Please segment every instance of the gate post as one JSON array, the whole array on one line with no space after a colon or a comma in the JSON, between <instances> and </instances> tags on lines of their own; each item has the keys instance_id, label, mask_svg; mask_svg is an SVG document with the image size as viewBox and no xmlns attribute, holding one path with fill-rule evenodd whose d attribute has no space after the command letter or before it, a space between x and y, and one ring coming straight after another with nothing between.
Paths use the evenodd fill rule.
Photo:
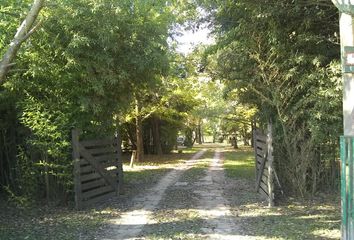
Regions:
<instances>
[{"instance_id":1,"label":"gate post","mask_svg":"<svg viewBox=\"0 0 354 240\"><path fill-rule=\"evenodd\" d=\"M118 163L117 161L118 167L117 165L118 171L118 195L122 194L124 193L123 186L123 170L122 153L121 146L122 142L119 130L118 129L116 134L117 138L117 147Z\"/></svg>"},{"instance_id":2,"label":"gate post","mask_svg":"<svg viewBox=\"0 0 354 240\"><path fill-rule=\"evenodd\" d=\"M342 225L341 229L342 233L342 240L350 240L354 239L354 188L353 190L354 184L354 137L346 136L342 136L340 140L341 147L340 151L341 155L341 196L342 218Z\"/></svg>"},{"instance_id":3,"label":"gate post","mask_svg":"<svg viewBox=\"0 0 354 240\"><path fill-rule=\"evenodd\" d=\"M268 169L268 178L267 183L268 187L269 199L268 205L269 207L273 207L274 205L274 194L273 175L273 140L272 127L272 123L270 120L268 124L267 135L267 151Z\"/></svg>"},{"instance_id":4,"label":"gate post","mask_svg":"<svg viewBox=\"0 0 354 240\"><path fill-rule=\"evenodd\" d=\"M77 129L73 129L72 132L72 147L73 151L72 153L74 169L74 187L75 201L75 205L76 209L80 209L82 200L81 193L81 181L80 162L79 139L80 131Z\"/></svg>"},{"instance_id":5,"label":"gate post","mask_svg":"<svg viewBox=\"0 0 354 240\"><path fill-rule=\"evenodd\" d=\"M256 144L257 136L256 138L257 132L256 123L255 119L253 120L252 121L252 146L254 151L255 161L255 186L257 189L257 183L259 171L258 167L257 150L257 142Z\"/></svg>"}]
</instances>

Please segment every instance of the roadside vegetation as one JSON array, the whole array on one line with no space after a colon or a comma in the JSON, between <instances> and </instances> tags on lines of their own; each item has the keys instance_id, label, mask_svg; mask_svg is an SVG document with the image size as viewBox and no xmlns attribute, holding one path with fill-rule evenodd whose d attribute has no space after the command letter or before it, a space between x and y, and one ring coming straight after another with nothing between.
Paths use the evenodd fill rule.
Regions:
<instances>
[{"instance_id":1,"label":"roadside vegetation","mask_svg":"<svg viewBox=\"0 0 354 240\"><path fill-rule=\"evenodd\" d=\"M339 137L342 133L342 90L338 20L338 11L330 1L228 0L56 0L54 4L47 0L5 0L0 5L0 238L9 239L87 238L111 216L119 216L121 207L129 205L132 198L157 182L165 173L192 156L199 149L193 148L207 142L233 145L224 152L229 198L247 234L266 237L298 239L335 238L339 236L339 191L340 180ZM75 200L74 185L72 129L81 129L80 140L94 140L111 137L119 132L122 149L127 152L136 151L136 158L133 169L129 167L129 153L124 158L124 193L118 202L113 199L93 207L95 210L72 212ZM281 197L277 208L267 210L254 190L254 169L253 154L250 148L254 128L265 131L272 122L274 157L274 165L285 194ZM189 31L198 33L199 29L210 30L213 40L210 45L198 44L189 53L180 51L178 37ZM202 161L183 175L186 182L192 182L203 174L207 165ZM96 191L98 197L105 193L95 181L102 176L87 180L86 196L92 197L88 191ZM97 174L95 164L89 163L83 175ZM178 144L184 148L180 154L174 150ZM187 212L178 212L175 217L182 219ZM191 211L189 217L198 222Z\"/></svg>"},{"instance_id":2,"label":"roadside vegetation","mask_svg":"<svg viewBox=\"0 0 354 240\"><path fill-rule=\"evenodd\" d=\"M92 239L97 233L110 219L119 217L121 211L129 206L132 198L138 194L145 191L150 187L157 183L161 177L173 168L191 158L200 148L185 148L182 153L173 152L173 153L160 156L147 156L143 162L139 162L133 168L129 169L129 163L125 163L125 185L124 194L107 202L103 202L81 211L73 211L73 205L67 206L58 206L52 205L48 206L39 204L34 208L32 206L24 207L21 205L9 205L4 199L0 199L0 239L13 240L21 239L38 240L47 240L62 239L66 240L79 239ZM128 155L125 160L128 162Z\"/></svg>"},{"instance_id":3,"label":"roadside vegetation","mask_svg":"<svg viewBox=\"0 0 354 240\"><path fill-rule=\"evenodd\" d=\"M259 194L255 192L255 182L254 153L252 148L248 147L242 147L237 150L226 149L224 153L224 164L228 179L227 189L229 199L235 219L239 219L242 235L257 237L257 239L288 239L292 240L313 239L340 239L340 196L339 192L325 193L320 194L315 197L308 197L306 198L286 196L278 196L275 208L268 208L266 202Z\"/></svg>"},{"instance_id":4,"label":"roadside vegetation","mask_svg":"<svg viewBox=\"0 0 354 240\"><path fill-rule=\"evenodd\" d=\"M229 146L223 151L224 163L227 179L224 192L230 203L231 211L240 227L240 234L258 239L339 239L340 230L339 194L322 194L316 197L306 199L281 197L275 208L268 208L265 202L254 189L254 154L251 147L241 147L238 151ZM51 206L32 208L21 208L0 203L1 216L0 221L0 239L31 239L35 240L54 239L92 239L105 225L109 219L120 217L122 209L129 208L131 198L155 184L168 171L187 160L200 148L185 149L184 153L174 153L158 158L146 158L146 162L141 162L132 169L125 170L126 187L124 195L86 210L80 211L72 211L72 206L65 207ZM205 171L214 155L211 148L194 166L182 174L179 179L181 186L171 187L166 193L157 210L154 214L155 225L145 227L142 234L148 239L202 239L201 229L204 222L193 209L198 205L198 197L193 192L191 186L205 175Z\"/></svg>"},{"instance_id":5,"label":"roadside vegetation","mask_svg":"<svg viewBox=\"0 0 354 240\"><path fill-rule=\"evenodd\" d=\"M1 199L0 206L1 213L0 218L0 239L13 240L25 239L32 240L47 240L62 239L66 240L81 239L92 239L92 235L101 227L106 220L116 216L116 212L104 210L97 210L93 209L85 211L72 211L72 208L49 206L44 207L38 206L35 208L20 209L6 204Z\"/></svg>"}]
</instances>

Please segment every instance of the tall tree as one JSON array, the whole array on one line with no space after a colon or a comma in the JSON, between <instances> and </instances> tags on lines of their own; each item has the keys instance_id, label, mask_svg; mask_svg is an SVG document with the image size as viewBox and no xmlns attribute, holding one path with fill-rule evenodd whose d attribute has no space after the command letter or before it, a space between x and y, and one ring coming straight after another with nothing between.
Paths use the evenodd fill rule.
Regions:
<instances>
[{"instance_id":1,"label":"tall tree","mask_svg":"<svg viewBox=\"0 0 354 240\"><path fill-rule=\"evenodd\" d=\"M26 173L37 172L44 172L41 156L45 156L50 163L48 172L55 176L56 182L68 192L71 188L72 178L71 173L70 140L68 132L73 127L82 128L84 137L99 137L112 133L117 126L117 118L129 110L134 100L134 94L140 91L144 93L151 92L165 74L168 68L167 52L168 48L167 40L170 26L174 20L172 12L173 8L164 1L104 1L86 0L68 1L56 1L55 7L42 9L43 15L49 17L41 24L40 33L33 35L26 45L26 51L19 51L17 57L17 69L0 89L0 98L12 100L6 103L2 101L0 118L1 138L12 144L13 148L0 144L0 163L4 168L0 178L8 183L6 175L12 175L10 186L16 186L18 181L25 182ZM13 131L8 131L9 118L18 120L12 125ZM0 35L0 46L12 37ZM17 8L18 1L8 1L9 8ZM27 185L37 186L38 175L32 177L35 182ZM16 168L21 161L26 163L26 168ZM4 24L0 24L1 32L5 32ZM7 159L12 159L11 164Z\"/></svg>"},{"instance_id":2,"label":"tall tree","mask_svg":"<svg viewBox=\"0 0 354 240\"><path fill-rule=\"evenodd\" d=\"M277 139L275 150L281 156L275 157L283 179L289 188L303 195L310 190L307 186L312 186L312 192L317 188L312 184L326 169L326 163L318 169L318 157L313 154L324 145L328 143L328 137L318 135L318 128L329 130L331 138L339 134L340 124L340 102L338 97L340 92L338 73L338 30L336 9L329 4L325 4L321 1L272 1L266 0L259 2L244 0L235 2L224 0L218 1L202 1L211 14L210 18L216 26L215 30L218 37L218 45L209 50L214 53L209 59L209 69L214 78L223 79L230 89L236 88L241 103L247 103L256 106L263 121L273 120ZM331 113L317 100L327 98L330 103ZM316 118L323 120L320 125ZM322 91L327 92L326 98Z\"/></svg>"},{"instance_id":3,"label":"tall tree","mask_svg":"<svg viewBox=\"0 0 354 240\"><path fill-rule=\"evenodd\" d=\"M10 43L0 63L0 84L2 84L5 80L6 75L9 71L10 67L14 65L13 60L15 59L16 55L22 44L24 42L34 33L39 26L40 22L35 23L41 10L44 5L45 0L34 0L33 4L26 17L22 22L17 31L13 39Z\"/></svg>"}]
</instances>

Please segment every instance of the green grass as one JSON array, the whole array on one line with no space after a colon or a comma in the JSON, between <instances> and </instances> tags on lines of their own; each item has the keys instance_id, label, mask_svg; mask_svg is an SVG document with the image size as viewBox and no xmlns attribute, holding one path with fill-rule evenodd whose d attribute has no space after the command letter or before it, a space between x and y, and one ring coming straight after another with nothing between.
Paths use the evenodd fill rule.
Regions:
<instances>
[{"instance_id":1,"label":"green grass","mask_svg":"<svg viewBox=\"0 0 354 240\"><path fill-rule=\"evenodd\" d=\"M241 148L236 151L232 150L226 151L224 153L224 166L226 173L227 176L231 178L236 178L247 179L249 180L254 179L255 172L254 153L252 148L248 147L245 147Z\"/></svg>"},{"instance_id":2,"label":"green grass","mask_svg":"<svg viewBox=\"0 0 354 240\"><path fill-rule=\"evenodd\" d=\"M16 239L42 240L61 239L67 240L78 239L91 239L97 229L103 225L105 218L110 217L95 210L75 212L69 209L65 209L54 207L50 209L42 207L37 207L34 209L27 209L27 210L11 208L6 209L2 208L0 223L0 239L9 240Z\"/></svg>"},{"instance_id":3,"label":"green grass","mask_svg":"<svg viewBox=\"0 0 354 240\"><path fill-rule=\"evenodd\" d=\"M204 176L206 168L201 166L202 167L194 167L190 169L185 171L180 178L179 181L183 182L187 182L192 183L198 180Z\"/></svg>"},{"instance_id":4,"label":"green grass","mask_svg":"<svg viewBox=\"0 0 354 240\"><path fill-rule=\"evenodd\" d=\"M130 171L124 172L124 194L127 194L133 197L133 196L157 183L168 171L171 171L167 168L162 168L160 169L148 169L144 170Z\"/></svg>"},{"instance_id":5,"label":"green grass","mask_svg":"<svg viewBox=\"0 0 354 240\"><path fill-rule=\"evenodd\" d=\"M205 172L208 168L210 164L212 158L214 154L212 151L208 150L208 151L204 153L204 154L193 167L185 171L180 178L179 181L185 182L186 181L192 183L202 178L205 174Z\"/></svg>"},{"instance_id":6,"label":"green grass","mask_svg":"<svg viewBox=\"0 0 354 240\"><path fill-rule=\"evenodd\" d=\"M101 210L95 210L95 205L90 209L82 211L77 211L68 207L46 207L39 204L27 209L20 209L9 205L5 200L0 200L0 240L24 239L35 240L48 240L61 239L65 240L80 239L82 240L91 239L96 235L108 220L119 216L121 211L118 206L110 207L96 206ZM125 191L124 199L130 199L143 190L157 183L161 177L175 166L191 158L199 149L193 148L189 149L184 149L183 153L172 153L167 155L159 156L148 155L143 162L137 163L135 168L124 171ZM128 164L125 164L124 168L128 168Z\"/></svg>"},{"instance_id":7,"label":"green grass","mask_svg":"<svg viewBox=\"0 0 354 240\"><path fill-rule=\"evenodd\" d=\"M231 210L240 220L243 235L253 236L260 240L279 239L293 240L312 239L324 239L328 240L340 239L340 197L338 193L326 194L310 199L285 198L277 201L277 206L273 208L268 208L265 203L261 204L262 199L258 193L254 190L255 173L254 160L254 153L252 149L243 147L237 150L226 149L224 153L224 165L227 176L230 180L234 180L238 182L233 187L232 192L238 192L230 197Z\"/></svg>"},{"instance_id":8,"label":"green grass","mask_svg":"<svg viewBox=\"0 0 354 240\"><path fill-rule=\"evenodd\" d=\"M326 196L325 203L321 200L305 200L287 204L280 205L275 208L263 208L253 204L245 205L243 211L239 216L242 220L243 226L246 230L246 234L259 237L259 239L287 239L291 240L314 239L340 239L340 222L339 199L333 199L333 196Z\"/></svg>"}]
</instances>

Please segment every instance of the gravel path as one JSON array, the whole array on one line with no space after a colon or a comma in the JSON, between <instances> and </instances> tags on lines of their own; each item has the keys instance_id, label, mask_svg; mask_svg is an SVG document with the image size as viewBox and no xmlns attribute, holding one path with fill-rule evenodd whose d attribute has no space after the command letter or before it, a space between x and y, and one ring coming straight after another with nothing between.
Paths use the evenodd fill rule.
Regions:
<instances>
[{"instance_id":1,"label":"gravel path","mask_svg":"<svg viewBox=\"0 0 354 240\"><path fill-rule=\"evenodd\" d=\"M196 182L196 186L198 186L194 192L200 196L199 206L197 207L199 215L205 220L206 224L201 230L206 238L213 239L231 240L232 239L246 239L238 234L239 230L236 219L231 213L228 200L223 196L225 195L224 190L226 184L222 158L219 150L216 150L212 161L205 177Z\"/></svg>"},{"instance_id":2,"label":"gravel path","mask_svg":"<svg viewBox=\"0 0 354 240\"><path fill-rule=\"evenodd\" d=\"M217 149L212 157L211 153L205 154L205 149L194 155L194 157L165 175L156 186L133 199L133 210L123 213L120 218L112 220L110 226L106 232L106 240L121 239L218 239L226 240L231 239L252 239L238 235L240 232L238 218L233 215L230 209L230 205L226 197L228 193L225 188L226 184L222 154ZM201 159L202 155L211 155L208 157Z\"/></svg>"},{"instance_id":3,"label":"gravel path","mask_svg":"<svg viewBox=\"0 0 354 240\"><path fill-rule=\"evenodd\" d=\"M107 240L136 239L145 239L143 238L137 238L145 225L150 224L154 224L154 220L151 218L153 211L155 211L165 192L168 187L176 183L179 177L183 172L192 167L196 164L198 159L204 154L206 150L202 150L197 153L189 160L182 165L173 170L165 175L156 186L137 197L132 200L135 210L123 213L121 217L117 219L111 220L111 224L106 232L107 234L103 239Z\"/></svg>"}]
</instances>

